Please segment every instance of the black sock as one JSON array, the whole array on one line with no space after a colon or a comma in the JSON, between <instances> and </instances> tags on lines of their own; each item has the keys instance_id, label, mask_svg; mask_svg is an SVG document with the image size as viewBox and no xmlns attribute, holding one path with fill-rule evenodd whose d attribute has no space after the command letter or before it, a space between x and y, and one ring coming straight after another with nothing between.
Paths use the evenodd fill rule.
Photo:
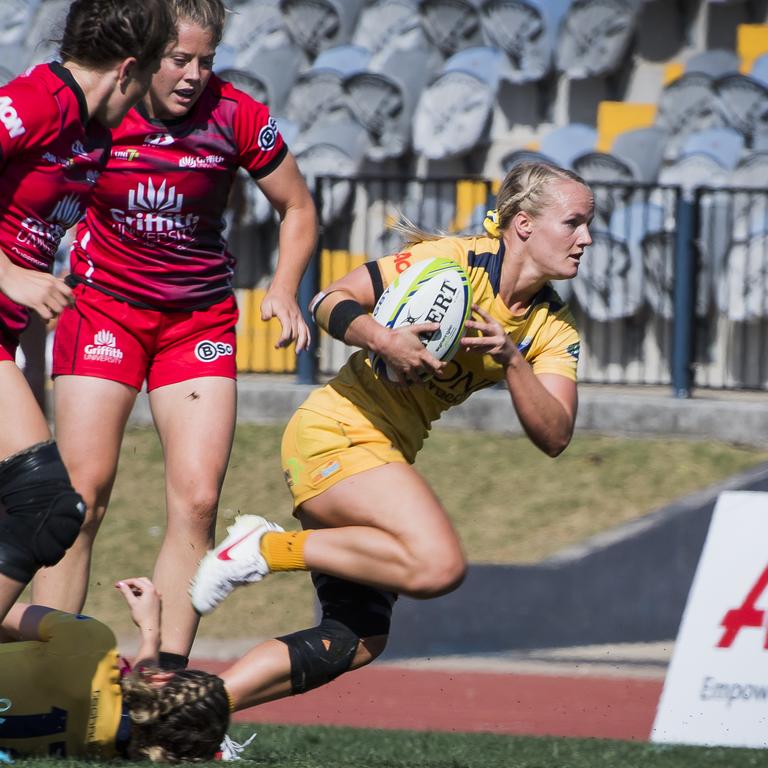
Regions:
<instances>
[{"instance_id":1,"label":"black sock","mask_svg":"<svg viewBox=\"0 0 768 768\"><path fill-rule=\"evenodd\" d=\"M189 658L180 654L160 651L158 657L158 665L161 669L168 670L179 670L186 669L189 662Z\"/></svg>"}]
</instances>

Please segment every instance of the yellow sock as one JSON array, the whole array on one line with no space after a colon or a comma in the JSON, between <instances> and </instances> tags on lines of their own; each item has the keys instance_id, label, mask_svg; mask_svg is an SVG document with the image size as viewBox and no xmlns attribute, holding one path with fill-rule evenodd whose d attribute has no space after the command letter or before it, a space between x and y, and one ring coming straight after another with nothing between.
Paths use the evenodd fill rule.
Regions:
<instances>
[{"instance_id":1,"label":"yellow sock","mask_svg":"<svg viewBox=\"0 0 768 768\"><path fill-rule=\"evenodd\" d=\"M278 571L307 570L303 554L306 538L313 530L303 530L290 532L269 532L264 534L260 543L260 550L272 572Z\"/></svg>"}]
</instances>

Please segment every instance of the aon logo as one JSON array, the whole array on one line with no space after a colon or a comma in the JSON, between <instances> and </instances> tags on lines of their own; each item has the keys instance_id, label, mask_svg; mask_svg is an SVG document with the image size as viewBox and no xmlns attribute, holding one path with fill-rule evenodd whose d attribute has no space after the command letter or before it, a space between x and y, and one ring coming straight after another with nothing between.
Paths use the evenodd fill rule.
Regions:
<instances>
[{"instance_id":1,"label":"aon logo","mask_svg":"<svg viewBox=\"0 0 768 768\"><path fill-rule=\"evenodd\" d=\"M25 133L25 128L14 107L10 98L3 95L0 99L0 121L7 130L13 139Z\"/></svg>"}]
</instances>

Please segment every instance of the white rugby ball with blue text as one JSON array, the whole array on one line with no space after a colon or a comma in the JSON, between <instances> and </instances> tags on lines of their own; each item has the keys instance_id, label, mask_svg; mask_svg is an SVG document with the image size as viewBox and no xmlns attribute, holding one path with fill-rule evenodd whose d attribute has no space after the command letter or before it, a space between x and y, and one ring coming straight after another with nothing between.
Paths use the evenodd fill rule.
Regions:
<instances>
[{"instance_id":1,"label":"white rugby ball with blue text","mask_svg":"<svg viewBox=\"0 0 768 768\"><path fill-rule=\"evenodd\" d=\"M381 324L394 330L409 325L437 322L441 326L433 333L421 336L422 343L433 356L442 361L450 360L458 350L466 321L470 316L472 304L472 290L468 275L461 265L451 259L439 257L417 262L406 269L385 289L373 309L372 316ZM396 375L379 355L369 352L372 369L378 375L390 381L397 381Z\"/></svg>"}]
</instances>

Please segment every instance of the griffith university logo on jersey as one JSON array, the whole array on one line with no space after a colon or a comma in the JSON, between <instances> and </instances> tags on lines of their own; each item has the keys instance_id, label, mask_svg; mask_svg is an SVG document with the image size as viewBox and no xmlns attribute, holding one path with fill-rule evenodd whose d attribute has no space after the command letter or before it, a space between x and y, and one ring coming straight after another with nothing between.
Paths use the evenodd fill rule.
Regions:
<instances>
[{"instance_id":1,"label":"griffith university logo on jersey","mask_svg":"<svg viewBox=\"0 0 768 768\"><path fill-rule=\"evenodd\" d=\"M30 245L51 257L55 255L61 239L67 230L80 220L84 212L78 194L70 194L57 201L51 212L44 221L31 217L26 217L22 222L22 228L17 234L16 241ZM43 266L47 266L47 262L40 262Z\"/></svg>"},{"instance_id":2,"label":"griffith university logo on jersey","mask_svg":"<svg viewBox=\"0 0 768 768\"><path fill-rule=\"evenodd\" d=\"M131 237L154 242L174 240L180 241L192 239L200 216L191 213L183 214L182 209L184 194L178 193L175 186L168 186L168 180L163 178L159 185L149 176L146 182L140 182L135 189L129 190L126 210L112 208L110 212L120 237Z\"/></svg>"},{"instance_id":3,"label":"griffith university logo on jersey","mask_svg":"<svg viewBox=\"0 0 768 768\"><path fill-rule=\"evenodd\" d=\"M85 360L118 364L122 361L124 354L122 350L117 347L116 340L114 334L107 330L103 329L94 334L93 344L88 344L84 347L83 354L83 359Z\"/></svg>"}]
</instances>

